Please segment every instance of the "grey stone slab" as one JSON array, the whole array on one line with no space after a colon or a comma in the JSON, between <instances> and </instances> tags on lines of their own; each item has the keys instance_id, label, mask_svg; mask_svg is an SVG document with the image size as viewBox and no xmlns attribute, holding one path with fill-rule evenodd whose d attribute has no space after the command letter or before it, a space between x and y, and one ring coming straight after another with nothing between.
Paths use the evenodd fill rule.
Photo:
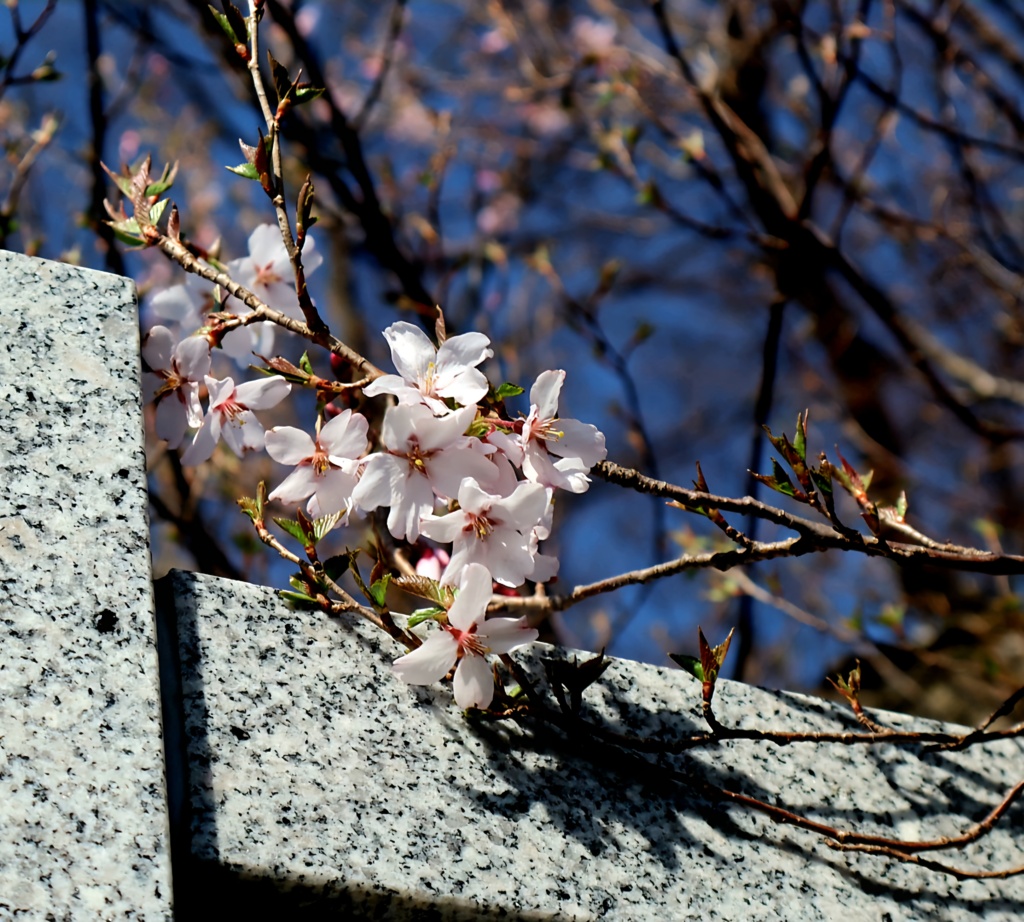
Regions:
<instances>
[{"instance_id":1,"label":"grey stone slab","mask_svg":"<svg viewBox=\"0 0 1024 922\"><path fill-rule=\"evenodd\" d=\"M894 747L774 746L737 742L654 764L587 744L553 747L514 727L470 723L452 703L448 688L409 688L392 677L387 665L400 651L368 625L289 610L271 590L175 572L160 587L178 622L191 807L192 881L215 882L239 910L253 907L319 918L454 919L786 919L821 920L1019 919L1024 912L1024 880L963 881L876 856L837 853L807 832L711 802L696 792L702 780L784 804L826 823L882 834L928 838L960 831L984 815L1021 776L1021 744L1013 740L964 753L921 754ZM700 727L697 683L683 672L616 660L587 697L589 714L626 731L676 737ZM816 699L722 682L716 700L719 717L728 724L789 729L858 728L850 713ZM1001 868L1024 862L1019 806L994 835L947 857L974 868ZM694 779L689 787L666 780L671 770ZM881 717L908 726L936 726L888 714Z\"/></svg>"},{"instance_id":2,"label":"grey stone slab","mask_svg":"<svg viewBox=\"0 0 1024 922\"><path fill-rule=\"evenodd\" d=\"M148 536L145 466L139 384L137 317L133 284L127 279L0 251L0 827L0 919L157 919L170 917L170 876Z\"/></svg>"}]
</instances>

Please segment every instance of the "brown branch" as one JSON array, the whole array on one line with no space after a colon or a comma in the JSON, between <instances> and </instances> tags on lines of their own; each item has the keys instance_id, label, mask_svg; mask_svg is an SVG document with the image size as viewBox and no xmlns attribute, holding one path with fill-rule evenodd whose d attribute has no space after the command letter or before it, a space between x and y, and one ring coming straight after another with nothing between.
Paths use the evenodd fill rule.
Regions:
<instances>
[{"instance_id":1,"label":"brown branch","mask_svg":"<svg viewBox=\"0 0 1024 922\"><path fill-rule=\"evenodd\" d=\"M254 293L235 281L227 274L202 263L183 242L177 241L153 228L148 237L150 243L187 271L197 275L221 287L251 309L252 313L223 321L221 327L228 330L260 321L272 322L314 343L322 346L343 358L368 381L381 377L384 373L365 358L329 333L314 331L305 323L269 307Z\"/></svg>"},{"instance_id":2,"label":"brown branch","mask_svg":"<svg viewBox=\"0 0 1024 922\"><path fill-rule=\"evenodd\" d=\"M354 131L361 131L372 110L381 97L385 81L393 63L395 50L402 28L407 0L394 0L390 15L379 69L371 87L357 112L351 119L351 124Z\"/></svg>"},{"instance_id":3,"label":"brown branch","mask_svg":"<svg viewBox=\"0 0 1024 922\"><path fill-rule=\"evenodd\" d=\"M60 123L58 116L52 113L43 117L41 125L33 135L33 143L21 157L16 165L7 194L0 209L0 248L6 248L9 235L13 232L21 194L28 179L29 173L40 153L52 142Z\"/></svg>"},{"instance_id":4,"label":"brown branch","mask_svg":"<svg viewBox=\"0 0 1024 922\"><path fill-rule=\"evenodd\" d=\"M8 5L15 42L14 48L5 57L0 78L0 98L2 98L8 86L34 82L37 78L33 72L23 76L14 76L14 70L23 51L27 44L43 27L56 8L57 0L47 0L46 5L27 29L21 24L20 9L17 3Z\"/></svg>"},{"instance_id":5,"label":"brown branch","mask_svg":"<svg viewBox=\"0 0 1024 922\"><path fill-rule=\"evenodd\" d=\"M270 106L260 68L259 23L262 16L262 8L257 9L253 6L249 17L250 45L248 68L267 129L271 153L272 178L266 191L274 206L283 243L292 267L298 304L309 328L318 334L329 335L329 330L313 303L308 291L302 259L302 248L293 235L284 192L283 167L280 139L280 126L277 112ZM300 202L298 206L301 210L305 206ZM264 144L262 136L259 143Z\"/></svg>"}]
</instances>

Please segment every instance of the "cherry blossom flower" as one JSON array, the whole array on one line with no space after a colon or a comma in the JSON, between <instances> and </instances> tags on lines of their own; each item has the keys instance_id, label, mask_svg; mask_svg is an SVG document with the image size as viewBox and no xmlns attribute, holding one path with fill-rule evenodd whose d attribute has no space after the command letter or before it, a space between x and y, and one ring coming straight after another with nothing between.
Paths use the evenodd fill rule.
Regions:
<instances>
[{"instance_id":1,"label":"cherry blossom flower","mask_svg":"<svg viewBox=\"0 0 1024 922\"><path fill-rule=\"evenodd\" d=\"M566 375L565 370L544 371L537 379L530 392L531 410L523 425L520 443L523 450L522 469L528 480L551 487L556 487L575 493L586 492L590 482L586 472L607 455L604 436L595 426L572 419L557 418L557 408L560 391ZM552 459L551 454L559 456L558 460Z\"/></svg>"},{"instance_id":2,"label":"cherry blossom flower","mask_svg":"<svg viewBox=\"0 0 1024 922\"><path fill-rule=\"evenodd\" d=\"M531 539L533 530L545 521L549 500L549 490L538 484L521 482L511 495L505 498L485 492L474 479L463 480L458 493L459 509L446 515L425 517L420 527L421 533L435 541L454 544L450 561L441 580L443 584L452 585L459 579L464 569L474 563L485 565L496 581L510 587L519 586L534 573L537 553L536 541ZM550 578L551 557L544 560L544 575Z\"/></svg>"},{"instance_id":3,"label":"cherry blossom flower","mask_svg":"<svg viewBox=\"0 0 1024 922\"><path fill-rule=\"evenodd\" d=\"M487 394L488 384L483 374L474 367L493 355L487 336L474 332L450 337L437 350L422 330L408 322L395 322L384 331L398 375L384 375L363 389L366 395L391 394L398 397L400 404L427 404L437 416L450 413L445 397L464 407L474 405Z\"/></svg>"},{"instance_id":4,"label":"cherry blossom flower","mask_svg":"<svg viewBox=\"0 0 1024 922\"><path fill-rule=\"evenodd\" d=\"M340 512L350 505L352 493L357 483L358 458L366 451L368 423L362 415L346 409L323 426L315 440L303 431L293 427L274 427L265 433L265 448L272 458L282 464L295 465L295 470L270 494L269 499L294 504L311 497L306 509L314 519Z\"/></svg>"},{"instance_id":5,"label":"cherry blossom flower","mask_svg":"<svg viewBox=\"0 0 1024 922\"><path fill-rule=\"evenodd\" d=\"M151 372L144 376L146 399L156 401L156 435L167 441L169 448L177 448L183 441L187 428L201 426L203 415L198 393L199 385L210 368L210 346L203 337L189 337L176 344L168 328L157 325L150 330L143 343L142 355Z\"/></svg>"},{"instance_id":6,"label":"cherry blossom flower","mask_svg":"<svg viewBox=\"0 0 1024 922\"><path fill-rule=\"evenodd\" d=\"M183 284L174 285L153 293L148 302L149 310L159 318L179 325L184 332L190 334L204 325L208 314L216 310L213 298L213 287L210 282L197 275L189 274Z\"/></svg>"},{"instance_id":7,"label":"cherry blossom flower","mask_svg":"<svg viewBox=\"0 0 1024 922\"><path fill-rule=\"evenodd\" d=\"M292 385L279 376L268 377L235 385L231 377L219 381L207 375L205 379L210 401L207 412L191 446L186 450L181 459L183 465L190 466L204 462L211 457L218 441L222 436L230 448L241 457L245 452L262 449L264 445L264 430L252 411L272 407L285 398L290 391Z\"/></svg>"},{"instance_id":8,"label":"cherry blossom flower","mask_svg":"<svg viewBox=\"0 0 1024 922\"><path fill-rule=\"evenodd\" d=\"M248 240L249 255L229 262L228 269L232 278L254 293L268 306L297 319L303 319L297 297L291 263L278 226L264 223L254 230ZM302 255L304 271L307 277L322 263L322 255L316 251L313 237L306 237Z\"/></svg>"},{"instance_id":9,"label":"cherry blossom flower","mask_svg":"<svg viewBox=\"0 0 1024 922\"><path fill-rule=\"evenodd\" d=\"M229 262L228 271L232 278L254 293L268 306L295 319L303 319L295 290L293 270L278 227L270 224L262 224L254 230L248 240L249 255ZM249 364L253 353L266 356L273 350L275 336L279 328L270 321L239 327L229 332L222 342L223 351L240 365ZM307 237L303 249L303 265L307 278L322 262L322 255L315 250L315 243L312 237ZM240 317L251 313L248 309L240 306L236 312Z\"/></svg>"},{"instance_id":10,"label":"cherry blossom flower","mask_svg":"<svg viewBox=\"0 0 1024 922\"><path fill-rule=\"evenodd\" d=\"M441 679L458 663L453 680L454 698L460 708L487 708L493 699L494 681L486 657L488 653L503 654L536 640L538 631L527 626L524 619L502 618L486 619L486 610L491 598L492 582L490 573L481 564L471 564L464 569L459 585L459 591L447 615L447 622L418 648L394 661L392 668L396 675L409 684L428 685Z\"/></svg>"},{"instance_id":11,"label":"cherry blossom flower","mask_svg":"<svg viewBox=\"0 0 1024 922\"><path fill-rule=\"evenodd\" d=\"M393 536L415 542L420 534L420 518L433 510L435 497L448 498L455 497L464 478L475 477L489 482L496 470L484 453L487 449L479 440L467 437L463 434L476 415L476 406L466 407L445 417L435 417L426 406L398 405L388 410L383 421L381 439L385 450L371 455L366 459L364 473L352 496L356 504L368 513L380 506L389 506L388 527Z\"/></svg>"}]
</instances>

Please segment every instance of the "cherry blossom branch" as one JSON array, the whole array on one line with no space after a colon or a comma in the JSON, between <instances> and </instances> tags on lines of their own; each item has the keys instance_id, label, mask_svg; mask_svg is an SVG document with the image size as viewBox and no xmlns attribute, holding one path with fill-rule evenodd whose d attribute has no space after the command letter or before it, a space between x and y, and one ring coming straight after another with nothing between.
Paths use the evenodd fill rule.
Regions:
<instances>
[{"instance_id":1,"label":"cherry blossom branch","mask_svg":"<svg viewBox=\"0 0 1024 922\"><path fill-rule=\"evenodd\" d=\"M357 602L349 593L327 574L315 556L315 547L306 548L311 560L305 560L287 548L267 529L262 513L266 497L265 485L260 483L257 500L240 500L239 504L250 519L260 541L277 552L279 556L299 567L310 594L310 598L327 614L356 613L402 644L409 650L417 648L420 644L419 638L397 626L386 607L382 606L376 611ZM332 600L321 591L321 587L337 596L337 600Z\"/></svg>"},{"instance_id":2,"label":"cherry blossom branch","mask_svg":"<svg viewBox=\"0 0 1024 922\"><path fill-rule=\"evenodd\" d=\"M324 330L316 331L303 322L271 308L251 291L232 279L228 274L203 263L195 256L186 244L160 232L155 226L150 225L145 229L148 244L156 247L185 270L220 286L231 295L251 309L252 313L240 317L234 316L220 321L219 326L225 331L263 321L272 322L324 348L344 359L360 374L367 383L383 375L382 371L346 344Z\"/></svg>"},{"instance_id":3,"label":"cherry blossom branch","mask_svg":"<svg viewBox=\"0 0 1024 922\"><path fill-rule=\"evenodd\" d=\"M372 110L380 98L388 74L394 59L394 54L402 28L407 0L393 0L383 49L380 53L380 61L377 73L370 89L356 114L351 117L352 129L357 132L361 131Z\"/></svg>"},{"instance_id":4,"label":"cherry blossom branch","mask_svg":"<svg viewBox=\"0 0 1024 922\"><path fill-rule=\"evenodd\" d=\"M46 6L42 9L34 21L27 28L22 24L19 5L15 3L7 4L9 11L15 42L13 49L4 58L0 78L0 98L2 98L7 88L12 85L31 83L43 79L51 79L54 72L49 58L41 67L25 75L15 75L14 72L21 55L29 41L41 30L56 8L57 0L47 0Z\"/></svg>"},{"instance_id":5,"label":"cherry blossom branch","mask_svg":"<svg viewBox=\"0 0 1024 922\"><path fill-rule=\"evenodd\" d=\"M8 237L13 231L21 194L28 179L29 173L40 153L52 142L60 123L56 114L45 115L40 126L32 135L33 143L17 162L6 196L0 210L0 248L6 247Z\"/></svg>"},{"instance_id":6,"label":"cherry blossom branch","mask_svg":"<svg viewBox=\"0 0 1024 922\"><path fill-rule=\"evenodd\" d=\"M299 225L299 240L293 236L284 193L283 169L280 139L279 105L277 112L271 109L259 64L259 24L264 10L263 3L252 3L248 23L250 46L247 65L267 128L271 157L271 174L264 188L274 207L283 243L292 267L299 306L309 328L317 334L328 335L329 330L313 303L308 291L302 259L305 225L302 215L307 214L312 203L312 184L308 177L300 192L298 205ZM265 155L265 151L257 151L257 156ZM264 143L261 135L260 146Z\"/></svg>"}]
</instances>

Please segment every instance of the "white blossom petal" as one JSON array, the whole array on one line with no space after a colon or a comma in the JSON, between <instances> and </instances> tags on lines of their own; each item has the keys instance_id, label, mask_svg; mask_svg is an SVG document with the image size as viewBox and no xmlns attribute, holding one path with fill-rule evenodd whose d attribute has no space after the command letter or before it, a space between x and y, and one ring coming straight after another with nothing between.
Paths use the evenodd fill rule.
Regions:
<instances>
[{"instance_id":1,"label":"white blossom petal","mask_svg":"<svg viewBox=\"0 0 1024 922\"><path fill-rule=\"evenodd\" d=\"M453 627L466 632L476 623L483 620L492 595L492 581L490 573L480 564L470 564L463 571L459 585L459 591L448 613L448 621Z\"/></svg>"},{"instance_id":2,"label":"white blossom petal","mask_svg":"<svg viewBox=\"0 0 1024 922\"><path fill-rule=\"evenodd\" d=\"M250 409L267 409L274 406L283 400L289 393L292 385L279 375L246 382L237 386L236 391L236 398L239 403Z\"/></svg>"},{"instance_id":3,"label":"white blossom petal","mask_svg":"<svg viewBox=\"0 0 1024 922\"><path fill-rule=\"evenodd\" d=\"M157 437L166 440L170 449L175 449L183 442L188 425L188 415L185 403L179 399L177 392L165 395L156 405L155 420L155 430Z\"/></svg>"},{"instance_id":4,"label":"white blossom petal","mask_svg":"<svg viewBox=\"0 0 1024 922\"><path fill-rule=\"evenodd\" d=\"M354 413L348 408L322 426L318 441L332 459L356 459L367 449L368 420L360 414Z\"/></svg>"},{"instance_id":5,"label":"white blossom petal","mask_svg":"<svg viewBox=\"0 0 1024 922\"><path fill-rule=\"evenodd\" d=\"M536 641L540 633L534 628L529 627L524 618L493 618L484 622L478 630L478 636L484 639L484 643L491 652L497 654L503 654L511 652L521 646Z\"/></svg>"},{"instance_id":6,"label":"white blossom petal","mask_svg":"<svg viewBox=\"0 0 1024 922\"><path fill-rule=\"evenodd\" d=\"M154 371L166 370L170 369L175 347L175 338L169 329L163 326L158 325L151 328L144 338L142 346L142 356L148 366Z\"/></svg>"},{"instance_id":7,"label":"white blossom petal","mask_svg":"<svg viewBox=\"0 0 1024 922\"><path fill-rule=\"evenodd\" d=\"M334 514L351 507L353 491L358 482L356 475L337 469L330 469L318 478L314 496L315 501L315 518Z\"/></svg>"},{"instance_id":8,"label":"white blossom petal","mask_svg":"<svg viewBox=\"0 0 1024 922\"><path fill-rule=\"evenodd\" d=\"M288 504L296 504L314 494L318 488L318 479L312 465L304 465L294 469L277 488L269 494L269 499L279 501Z\"/></svg>"},{"instance_id":9,"label":"white blossom petal","mask_svg":"<svg viewBox=\"0 0 1024 922\"><path fill-rule=\"evenodd\" d=\"M219 440L221 432L220 414L210 410L196 434L192 443L182 456L181 460L182 466L193 466L204 462L211 457Z\"/></svg>"},{"instance_id":10,"label":"white blossom petal","mask_svg":"<svg viewBox=\"0 0 1024 922\"><path fill-rule=\"evenodd\" d=\"M244 410L223 421L222 437L226 444L240 457L248 452L261 450L264 446L264 431L262 426L251 410Z\"/></svg>"},{"instance_id":11,"label":"white blossom petal","mask_svg":"<svg viewBox=\"0 0 1024 922\"><path fill-rule=\"evenodd\" d=\"M390 347L393 364L404 380L418 383L425 379L431 365L436 363L436 350L425 333L412 324L401 320L391 325L383 333Z\"/></svg>"},{"instance_id":12,"label":"white blossom petal","mask_svg":"<svg viewBox=\"0 0 1024 922\"><path fill-rule=\"evenodd\" d=\"M537 414L540 419L552 419L556 417L559 397L566 374L565 370L550 370L541 373L536 380L530 392L530 402L537 407Z\"/></svg>"},{"instance_id":13,"label":"white blossom petal","mask_svg":"<svg viewBox=\"0 0 1024 922\"><path fill-rule=\"evenodd\" d=\"M191 336L179 343L175 351L174 357L179 374L191 381L198 382L209 372L211 363L210 346L205 337L199 336Z\"/></svg>"},{"instance_id":14,"label":"white blossom petal","mask_svg":"<svg viewBox=\"0 0 1024 922\"><path fill-rule=\"evenodd\" d=\"M557 419L557 427L564 434L559 438L546 440L546 446L552 453L564 457L579 458L588 470L607 456L607 452L604 435L593 425L583 423L575 419Z\"/></svg>"},{"instance_id":15,"label":"white blossom petal","mask_svg":"<svg viewBox=\"0 0 1024 922\"><path fill-rule=\"evenodd\" d=\"M444 677L455 663L458 655L458 643L449 632L442 630L432 634L421 646L396 660L392 665L393 672L406 683L423 685L435 682Z\"/></svg>"},{"instance_id":16,"label":"white blossom petal","mask_svg":"<svg viewBox=\"0 0 1024 922\"><path fill-rule=\"evenodd\" d=\"M453 679L453 690L456 703L460 708L478 707L482 709L487 708L493 699L494 689L494 680L487 660L481 656L469 654L463 657L459 664Z\"/></svg>"},{"instance_id":17,"label":"white blossom petal","mask_svg":"<svg viewBox=\"0 0 1024 922\"><path fill-rule=\"evenodd\" d=\"M315 451L315 444L312 438L305 432L294 427L278 426L267 430L265 438L265 446L268 453L275 461L288 465L298 465L303 461L312 457Z\"/></svg>"}]
</instances>

